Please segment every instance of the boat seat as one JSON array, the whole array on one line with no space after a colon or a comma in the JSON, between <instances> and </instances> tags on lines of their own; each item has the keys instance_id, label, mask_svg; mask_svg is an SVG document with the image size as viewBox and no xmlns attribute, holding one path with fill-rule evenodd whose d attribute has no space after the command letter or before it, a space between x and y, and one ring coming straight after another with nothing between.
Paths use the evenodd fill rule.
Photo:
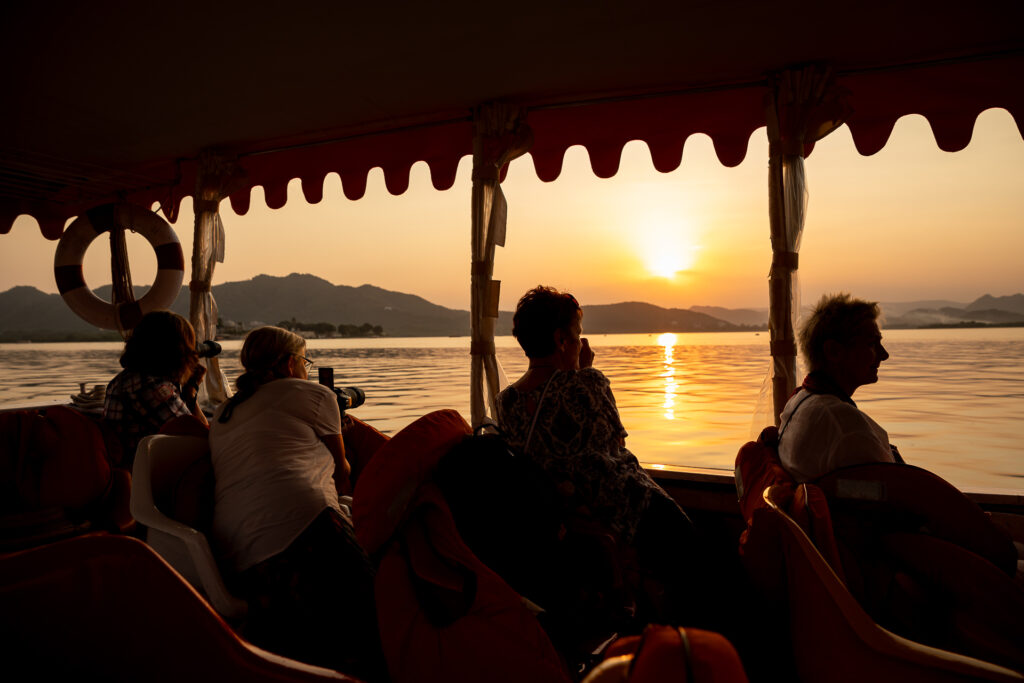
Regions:
<instances>
[{"instance_id":1,"label":"boat seat","mask_svg":"<svg viewBox=\"0 0 1024 683\"><path fill-rule=\"evenodd\" d=\"M660 683L664 681L731 683L746 683L748 679L737 651L724 636L710 631L662 625L648 625L642 635L619 638L607 648L604 660L583 679L583 683Z\"/></svg>"},{"instance_id":2,"label":"boat seat","mask_svg":"<svg viewBox=\"0 0 1024 683\"><path fill-rule=\"evenodd\" d=\"M773 545L766 548L757 546L767 538L752 533L755 513L767 505L763 495L765 488L774 487L776 500L812 539L816 546L842 581L847 583L839 547L835 542L827 499L818 487L799 485L782 467L777 449L777 431L775 427L767 427L756 441L747 442L736 455L735 479L739 504L746 526L739 539L739 553L750 577L763 593L776 593L783 582L783 565Z\"/></svg>"},{"instance_id":3,"label":"boat seat","mask_svg":"<svg viewBox=\"0 0 1024 683\"><path fill-rule=\"evenodd\" d=\"M825 494L837 524L847 520L860 529L860 533L876 537L892 532L921 533L953 543L986 559L1010 577L1016 574L1018 554L1010 534L995 523L979 506L942 478L922 468L900 463L867 463L840 468L819 478L814 482Z\"/></svg>"},{"instance_id":4,"label":"boat seat","mask_svg":"<svg viewBox=\"0 0 1024 683\"><path fill-rule=\"evenodd\" d=\"M963 681L967 680L1024 681L1024 675L995 664L917 643L897 635L878 625L861 607L801 527L785 510L790 494L786 487L771 486L762 493L766 504L754 512L753 529L756 534L774 536L784 561L790 631L797 672L803 683L826 681L921 682Z\"/></svg>"},{"instance_id":5,"label":"boat seat","mask_svg":"<svg viewBox=\"0 0 1024 683\"><path fill-rule=\"evenodd\" d=\"M455 410L437 410L418 419L383 444L366 466L356 486L353 511L355 532L362 546L378 564L375 586L381 640L392 680L398 683L469 683L475 681L551 683L568 683L571 679L530 604L472 552L460 536L445 498L431 477L440 459L472 432L469 426Z\"/></svg>"},{"instance_id":6,"label":"boat seat","mask_svg":"<svg viewBox=\"0 0 1024 683\"><path fill-rule=\"evenodd\" d=\"M643 586L634 551L618 540L594 518L575 512L569 513L554 481L535 463L514 453L500 434L479 434L467 437L442 457L432 475L454 519L460 538L477 557L520 594L546 610L541 620L562 654L573 660L591 660L594 649L621 629L633 624L636 604L635 595Z\"/></svg>"},{"instance_id":7,"label":"boat seat","mask_svg":"<svg viewBox=\"0 0 1024 683\"><path fill-rule=\"evenodd\" d=\"M131 511L137 521L146 526L145 541L209 600L218 613L230 620L241 620L249 611L245 601L231 594L225 584L205 533L212 508L212 468L210 464L208 439L196 436L158 434L144 437L138 447L133 467L133 482L131 498Z\"/></svg>"},{"instance_id":8,"label":"boat seat","mask_svg":"<svg viewBox=\"0 0 1024 683\"><path fill-rule=\"evenodd\" d=\"M128 533L135 527L129 511L130 476L127 471L114 467L112 461L118 454L110 452L102 427L88 415L68 406L53 406L43 410L23 410L0 413L0 551L31 547L90 531L101 530L116 533Z\"/></svg>"},{"instance_id":9,"label":"boat seat","mask_svg":"<svg viewBox=\"0 0 1024 683\"><path fill-rule=\"evenodd\" d=\"M994 523L980 507L939 476L918 467L892 463L874 463L843 467L816 480L826 496L833 516L835 536L842 550L851 592L876 622L910 639L1024 670L1024 587L1015 580L1017 552L1009 532Z\"/></svg>"},{"instance_id":10,"label":"boat seat","mask_svg":"<svg viewBox=\"0 0 1024 683\"><path fill-rule=\"evenodd\" d=\"M765 506L762 493L769 486L778 485L791 496L795 486L795 480L782 468L776 447L777 431L774 427L767 427L761 433L757 440L748 442L741 447L736 457L734 478L740 510L746 525L739 539L739 554L750 576L756 584L766 588L765 593L781 583L782 565L772 552L762 552L750 546L761 537L750 534L755 511Z\"/></svg>"},{"instance_id":11,"label":"boat seat","mask_svg":"<svg viewBox=\"0 0 1024 683\"><path fill-rule=\"evenodd\" d=\"M180 682L185 681L304 681L309 682L356 681L338 672L310 665L273 654L245 642L176 571L146 544L130 536L93 533L0 557L0 638L4 653L3 665L10 679Z\"/></svg>"}]
</instances>

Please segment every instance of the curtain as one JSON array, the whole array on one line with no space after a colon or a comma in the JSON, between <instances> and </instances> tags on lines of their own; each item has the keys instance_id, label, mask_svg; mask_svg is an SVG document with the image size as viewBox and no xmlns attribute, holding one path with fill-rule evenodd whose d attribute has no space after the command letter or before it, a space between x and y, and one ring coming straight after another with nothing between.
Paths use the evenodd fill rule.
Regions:
<instances>
[{"instance_id":1,"label":"curtain","mask_svg":"<svg viewBox=\"0 0 1024 683\"><path fill-rule=\"evenodd\" d=\"M776 426L783 408L795 389L797 377L795 330L800 313L800 296L797 275L799 250L808 200L804 158L815 142L842 125L849 113L843 92L835 85L830 68L820 65L809 65L776 74L766 103L769 141L769 207L773 258L769 276L769 319L773 416Z\"/></svg>"},{"instance_id":2,"label":"curtain","mask_svg":"<svg viewBox=\"0 0 1024 683\"><path fill-rule=\"evenodd\" d=\"M474 430L495 414L496 397L506 382L495 355L494 337L498 313L500 282L493 279L495 246L504 246L507 214L507 204L500 185L502 170L508 162L524 154L532 144L532 134L525 122L525 112L515 107L498 103L480 106L474 113L472 197L471 324L471 420Z\"/></svg>"},{"instance_id":3,"label":"curtain","mask_svg":"<svg viewBox=\"0 0 1024 683\"><path fill-rule=\"evenodd\" d=\"M230 193L242 172L231 158L213 151L204 151L200 158L194 199L195 217L191 279L189 284L190 294L190 321L194 328L199 342L216 339L219 312L212 293L211 284L216 263L224 261L225 234L219 211L219 202ZM231 391L217 357L203 359L207 370L198 398L200 404L209 407L215 406L230 398Z\"/></svg>"}]
</instances>

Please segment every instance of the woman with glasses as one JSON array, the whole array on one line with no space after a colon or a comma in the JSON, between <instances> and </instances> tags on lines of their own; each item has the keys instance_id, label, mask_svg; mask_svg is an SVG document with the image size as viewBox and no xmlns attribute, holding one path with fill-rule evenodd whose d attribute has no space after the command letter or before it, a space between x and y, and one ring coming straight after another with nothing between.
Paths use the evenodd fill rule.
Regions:
<instances>
[{"instance_id":1,"label":"woman with glasses","mask_svg":"<svg viewBox=\"0 0 1024 683\"><path fill-rule=\"evenodd\" d=\"M340 410L333 390L307 379L312 362L307 358L304 338L280 327L262 327L249 332L239 356L245 372L237 380L237 393L216 411L209 434L215 483L213 538L232 587L247 598L251 607L247 636L257 645L296 659L340 670L368 680L381 679L385 672L378 636L371 564L358 543L338 497L352 493ZM387 438L364 423L358 423L359 437L351 442L365 448L370 443L380 444ZM365 439L365 430L371 430L377 439Z\"/></svg>"}]
</instances>

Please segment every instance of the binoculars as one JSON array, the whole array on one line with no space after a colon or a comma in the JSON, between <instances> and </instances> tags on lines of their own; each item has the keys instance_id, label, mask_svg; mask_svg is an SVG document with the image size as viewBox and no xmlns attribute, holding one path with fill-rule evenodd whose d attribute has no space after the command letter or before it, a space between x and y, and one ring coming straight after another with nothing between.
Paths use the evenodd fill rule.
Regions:
<instances>
[{"instance_id":1,"label":"binoculars","mask_svg":"<svg viewBox=\"0 0 1024 683\"><path fill-rule=\"evenodd\" d=\"M209 358L217 355L223 350L220 344L211 340L207 340L197 344L196 351L200 358Z\"/></svg>"}]
</instances>

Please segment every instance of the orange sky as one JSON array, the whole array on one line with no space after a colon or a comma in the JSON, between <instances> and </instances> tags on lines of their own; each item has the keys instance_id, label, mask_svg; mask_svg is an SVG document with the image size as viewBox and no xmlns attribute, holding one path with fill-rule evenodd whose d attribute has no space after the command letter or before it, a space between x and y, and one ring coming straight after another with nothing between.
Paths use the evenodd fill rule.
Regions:
<instances>
[{"instance_id":1,"label":"orange sky","mask_svg":"<svg viewBox=\"0 0 1024 683\"><path fill-rule=\"evenodd\" d=\"M654 171L644 143L627 144L618 175L605 181L594 176L583 148L569 150L560 179L547 184L536 179L529 156L514 162L503 186L509 203L508 244L496 254L496 278L502 280L501 309L510 311L521 292L540 282L572 291L585 305L640 300L671 308L698 305L766 308L770 250L767 209L767 143L763 128L752 135L745 162L732 170L719 165L707 136L695 135L687 141L681 167L668 175ZM873 157L859 157L845 126L818 144L806 165L810 195L807 223L801 247L800 278L805 303L825 291L848 290L860 296L889 302L937 298L968 302L983 294L1006 295L1024 291L1024 144L1008 112L992 109L980 115L970 147L953 155L938 150L926 121L916 115L899 120L887 146ZM470 159L461 162L454 189L434 191L425 163L414 166L409 190L399 197L388 195L379 169L371 173L366 196L355 202L344 199L337 176L328 176L324 202L307 205L295 180L290 187L289 203L277 212L267 209L257 188L248 216L235 216L226 201L221 213L227 230L227 261L217 266L214 284L265 274L312 273L339 285L371 284L417 295L444 306L469 309ZM0 236L0 292L20 284L55 293L51 264L56 243L42 239L34 220L22 216L9 235ZM129 243L135 284L152 282L156 260L142 238L130 235ZM92 288L110 281L106 243L98 239L86 257L86 281ZM175 227L187 256L191 253L192 209L187 199ZM658 273L681 268L672 278Z\"/></svg>"}]
</instances>

